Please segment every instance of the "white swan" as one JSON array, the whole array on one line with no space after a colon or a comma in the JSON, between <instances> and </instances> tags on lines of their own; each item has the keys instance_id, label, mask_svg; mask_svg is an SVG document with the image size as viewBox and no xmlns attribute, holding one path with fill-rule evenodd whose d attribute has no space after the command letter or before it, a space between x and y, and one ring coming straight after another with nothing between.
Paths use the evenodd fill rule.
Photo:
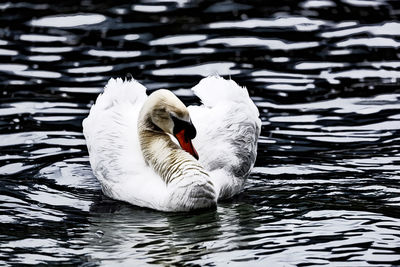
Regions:
<instances>
[{"instance_id":1,"label":"white swan","mask_svg":"<svg viewBox=\"0 0 400 267\"><path fill-rule=\"evenodd\" d=\"M237 85L234 81L213 76L202 79L192 90L202 101L203 105L186 107L174 94L167 90L158 90L147 97L145 87L135 80L110 79L103 93L99 95L88 116L83 123L83 130L86 140L93 172L101 184L104 194L112 198L143 207L164 211L184 211L215 206L218 199L228 198L241 191L256 159L257 142L260 132L261 123L258 111L245 89Z\"/></svg>"}]
</instances>

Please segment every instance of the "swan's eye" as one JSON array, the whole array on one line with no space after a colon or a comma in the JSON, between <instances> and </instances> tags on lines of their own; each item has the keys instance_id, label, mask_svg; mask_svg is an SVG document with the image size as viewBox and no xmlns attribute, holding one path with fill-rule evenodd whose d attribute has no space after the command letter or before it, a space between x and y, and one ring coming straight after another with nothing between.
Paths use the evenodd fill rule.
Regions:
<instances>
[{"instance_id":1,"label":"swan's eye","mask_svg":"<svg viewBox=\"0 0 400 267\"><path fill-rule=\"evenodd\" d=\"M178 118L171 114L172 115L170 115L174 123L173 134L175 135L183 130L184 130L185 138L188 140L195 138L196 134L196 130L192 123Z\"/></svg>"}]
</instances>

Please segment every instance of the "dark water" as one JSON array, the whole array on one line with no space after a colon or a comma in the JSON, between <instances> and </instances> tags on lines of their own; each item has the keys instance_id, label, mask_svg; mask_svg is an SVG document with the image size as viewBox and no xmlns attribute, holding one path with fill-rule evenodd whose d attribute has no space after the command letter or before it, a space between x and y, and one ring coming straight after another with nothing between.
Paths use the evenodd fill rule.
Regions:
<instances>
[{"instance_id":1,"label":"dark water","mask_svg":"<svg viewBox=\"0 0 400 267\"><path fill-rule=\"evenodd\" d=\"M156 3L146 0L133 4L115 1L60 1L0 2L0 68L1 100L0 117L0 265L41 264L79 265L83 266L112 265L137 266L146 264L204 266L286 266L329 265L337 266L400 265L400 1L392 0L220 1L167 0ZM105 198L90 168L81 123L99 92L110 77L125 76L129 72L150 89L167 88L174 91L186 104L199 103L189 90L204 76L217 73L247 86L260 111L263 125L256 166L243 193L232 200L219 204L216 210L193 213L169 214L139 208Z\"/></svg>"}]
</instances>

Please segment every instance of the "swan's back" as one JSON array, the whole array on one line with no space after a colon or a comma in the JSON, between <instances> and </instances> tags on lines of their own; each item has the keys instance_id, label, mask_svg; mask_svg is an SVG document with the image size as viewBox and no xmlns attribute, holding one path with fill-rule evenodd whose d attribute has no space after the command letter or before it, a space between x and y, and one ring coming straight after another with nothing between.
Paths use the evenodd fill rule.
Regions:
<instances>
[{"instance_id":1,"label":"swan's back","mask_svg":"<svg viewBox=\"0 0 400 267\"><path fill-rule=\"evenodd\" d=\"M198 128L198 135L194 142L200 157L200 161L209 172L213 180L220 185L220 198L230 197L242 190L244 184L255 162L257 153L257 142L260 134L261 124L258 110L250 98L246 88L240 87L237 83L232 80L226 80L217 76L212 76L203 79L199 84L192 88L195 94L201 99L203 106L190 106L189 109L194 125Z\"/></svg>"}]
</instances>

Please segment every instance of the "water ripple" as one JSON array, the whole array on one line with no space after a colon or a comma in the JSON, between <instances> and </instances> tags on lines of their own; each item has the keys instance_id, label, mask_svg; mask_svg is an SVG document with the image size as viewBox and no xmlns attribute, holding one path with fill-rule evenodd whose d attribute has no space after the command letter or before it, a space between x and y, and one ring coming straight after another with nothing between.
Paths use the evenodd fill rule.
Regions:
<instances>
[{"instance_id":1,"label":"water ripple","mask_svg":"<svg viewBox=\"0 0 400 267\"><path fill-rule=\"evenodd\" d=\"M98 14L70 14L72 15L56 16L49 16L36 19L33 20L29 23L33 26L44 27L49 27L64 28L84 26L98 24L106 20L105 16Z\"/></svg>"},{"instance_id":2,"label":"water ripple","mask_svg":"<svg viewBox=\"0 0 400 267\"><path fill-rule=\"evenodd\" d=\"M400 58L399 54L400 8L397 0L286 1L278 3L231 1L143 0L133 3L80 1L79 5L62 3L28 1L0 3L0 34L0 265L58 265L89 266L108 265L139 266L144 265L243 266L369 265L396 266L400 264L399 236L400 178ZM163 88L171 90L188 105L201 103L190 90L203 76L218 74L233 79L247 88L259 111L262 122L257 161L243 193L218 205L216 209L184 214L161 213L106 198L91 170L82 130L82 122L109 77L126 77L129 73L152 91Z\"/></svg>"}]
</instances>

